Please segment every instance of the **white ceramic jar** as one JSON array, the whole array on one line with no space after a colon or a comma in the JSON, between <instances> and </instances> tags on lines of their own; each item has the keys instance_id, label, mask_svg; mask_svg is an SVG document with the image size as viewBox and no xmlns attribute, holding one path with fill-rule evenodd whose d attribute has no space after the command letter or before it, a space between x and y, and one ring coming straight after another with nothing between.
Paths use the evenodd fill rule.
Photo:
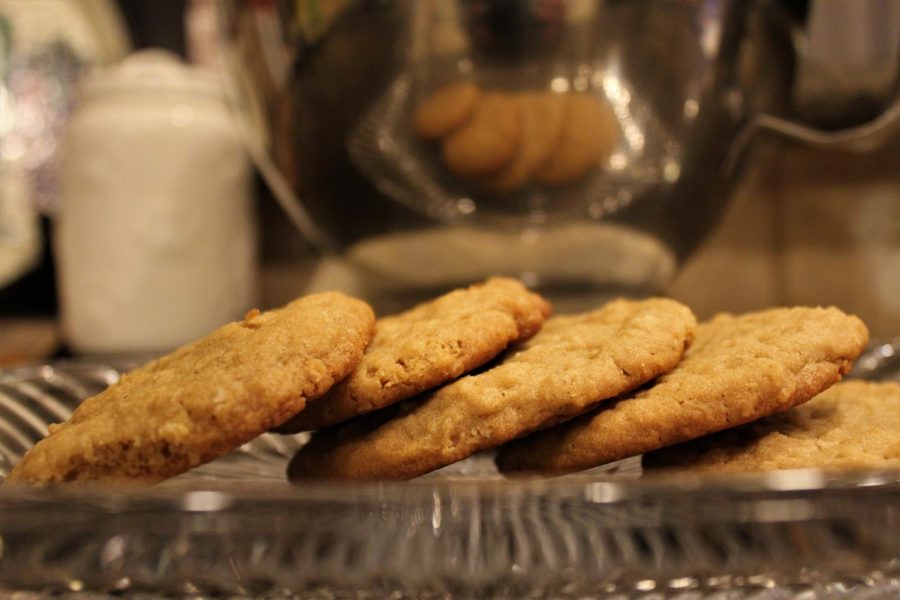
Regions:
<instances>
[{"instance_id":1,"label":"white ceramic jar","mask_svg":"<svg viewBox=\"0 0 900 600\"><path fill-rule=\"evenodd\" d=\"M220 325L241 316L255 301L256 282L255 223L251 198L251 163L230 113L221 84L212 73L185 66L176 57L158 50L134 54L116 67L86 81L82 105L76 110L65 134L62 177L63 205L54 230L62 324L66 342L77 353L124 354L163 352L206 333Z\"/></svg>"}]
</instances>

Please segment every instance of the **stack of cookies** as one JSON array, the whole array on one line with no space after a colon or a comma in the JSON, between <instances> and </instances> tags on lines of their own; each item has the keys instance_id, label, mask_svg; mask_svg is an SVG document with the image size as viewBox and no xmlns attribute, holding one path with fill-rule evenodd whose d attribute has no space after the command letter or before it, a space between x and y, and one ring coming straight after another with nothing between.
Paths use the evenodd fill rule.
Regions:
<instances>
[{"instance_id":1,"label":"stack of cookies","mask_svg":"<svg viewBox=\"0 0 900 600\"><path fill-rule=\"evenodd\" d=\"M721 315L699 325L689 308L671 299L616 300L585 313L550 317L550 303L512 279L496 278L449 293L397 315L376 319L367 304L339 293L313 294L267 314L256 311L198 341L130 373L101 394L86 400L66 423L54 426L11 472L8 482L37 485L71 482L154 483L209 461L265 432L315 431L287 466L290 480L406 480L495 447L501 472L556 474L577 471L643 453L647 468L735 471L816 466L851 468L900 466L900 426L877 416L900 409L900 385L887 383L839 382L868 342L862 321L835 308L778 308L741 315Z\"/></svg>"},{"instance_id":2,"label":"stack of cookies","mask_svg":"<svg viewBox=\"0 0 900 600\"><path fill-rule=\"evenodd\" d=\"M422 139L440 143L442 159L448 170L458 177L475 182L493 192L511 192L532 183L555 187L576 181L602 166L612 153L619 140L619 124L610 106L596 96L586 93L555 93L547 91L508 93L483 90L470 82L448 84L436 90L418 106L413 116L413 128Z\"/></svg>"}]
</instances>

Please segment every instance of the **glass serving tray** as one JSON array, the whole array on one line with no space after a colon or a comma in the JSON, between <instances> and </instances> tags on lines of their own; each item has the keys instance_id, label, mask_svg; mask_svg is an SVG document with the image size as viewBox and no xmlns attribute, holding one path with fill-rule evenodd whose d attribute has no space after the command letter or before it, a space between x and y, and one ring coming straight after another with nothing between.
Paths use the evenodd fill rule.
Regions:
<instances>
[{"instance_id":1,"label":"glass serving tray","mask_svg":"<svg viewBox=\"0 0 900 600\"><path fill-rule=\"evenodd\" d=\"M366 598L571 598L718 599L845 598L887 599L900 597L900 470L839 474L807 470L728 478L642 477L637 458L574 476L508 480L497 474L490 456L479 456L409 483L289 485L284 478L285 463L305 438L265 435L225 457L153 488L128 490L101 488L38 490L0 487L0 596L24 600L48 595L83 598L222 595L231 597ZM6 474L21 454L46 432L46 424L64 419L81 399L114 382L119 371L107 366L70 363L0 371L0 474ZM857 375L896 378L897 343L877 344L858 362Z\"/></svg>"}]
</instances>

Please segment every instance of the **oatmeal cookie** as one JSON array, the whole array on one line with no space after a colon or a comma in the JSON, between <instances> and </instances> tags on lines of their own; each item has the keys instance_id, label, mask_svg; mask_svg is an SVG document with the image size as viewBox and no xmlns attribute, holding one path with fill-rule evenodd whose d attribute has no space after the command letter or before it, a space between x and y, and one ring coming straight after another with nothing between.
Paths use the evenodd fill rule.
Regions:
<instances>
[{"instance_id":1,"label":"oatmeal cookie","mask_svg":"<svg viewBox=\"0 0 900 600\"><path fill-rule=\"evenodd\" d=\"M435 140L443 138L465 123L470 117L482 94L480 90L475 84L468 82L460 82L446 85L436 90L418 106L413 115L413 127L418 135L429 140Z\"/></svg>"},{"instance_id":2,"label":"oatmeal cookie","mask_svg":"<svg viewBox=\"0 0 900 600\"><path fill-rule=\"evenodd\" d=\"M522 133L519 146L513 159L499 171L488 176L484 183L487 188L496 192L509 192L526 185L530 180L535 170L546 161L557 146L565 116L566 99L564 95L548 92L526 93L514 95L514 101L518 104L522 122Z\"/></svg>"},{"instance_id":3,"label":"oatmeal cookie","mask_svg":"<svg viewBox=\"0 0 900 600\"><path fill-rule=\"evenodd\" d=\"M471 179L480 177L496 171L508 163L514 156L520 140L522 124L518 106L510 95L493 92L485 94L475 107L474 112L467 122L444 139L442 149L444 161L450 171L460 177Z\"/></svg>"},{"instance_id":4,"label":"oatmeal cookie","mask_svg":"<svg viewBox=\"0 0 900 600\"><path fill-rule=\"evenodd\" d=\"M502 471L569 472L588 468L660 448L740 425L803 403L841 379L850 369L853 361L867 345L868 333L862 321L835 308L814 308L796 307L771 309L738 316L724 314L698 326L695 342L680 364L648 388L622 397L592 412L555 428L540 432L501 449L497 461Z\"/></svg>"},{"instance_id":5,"label":"oatmeal cookie","mask_svg":"<svg viewBox=\"0 0 900 600\"><path fill-rule=\"evenodd\" d=\"M118 382L99 394L84 401L65 423L51 426L47 437L26 453L7 478L8 483L42 485L72 482L151 484L191 469L234 449L299 412L309 400L319 397L357 365L374 331L374 314L367 304L334 291L303 297L280 309L266 312L250 311L243 321L227 324L203 338L122 376Z\"/></svg>"},{"instance_id":6,"label":"oatmeal cookie","mask_svg":"<svg viewBox=\"0 0 900 600\"><path fill-rule=\"evenodd\" d=\"M511 344L531 337L539 330L550 311L550 305L540 296L529 291L519 281L508 278L492 278L483 283L453 291L400 314L377 319L375 336L358 367L323 397L309 404L306 409L277 429L282 433L319 429L386 406L421 393L453 379L489 361Z\"/></svg>"},{"instance_id":7,"label":"oatmeal cookie","mask_svg":"<svg viewBox=\"0 0 900 600\"><path fill-rule=\"evenodd\" d=\"M785 412L758 420L752 423L647 454L643 458L646 469L663 468L712 473L755 472L784 469L817 468L835 470L900 467L900 385L896 382L871 382L852 380L839 383L802 405Z\"/></svg>"},{"instance_id":8,"label":"oatmeal cookie","mask_svg":"<svg viewBox=\"0 0 900 600\"><path fill-rule=\"evenodd\" d=\"M562 131L554 148L547 160L535 170L535 180L546 185L562 185L578 180L601 166L601 162L611 154L619 139L619 127L618 122L610 106L593 95L582 93L571 93L566 98L565 116L562 126Z\"/></svg>"},{"instance_id":9,"label":"oatmeal cookie","mask_svg":"<svg viewBox=\"0 0 900 600\"><path fill-rule=\"evenodd\" d=\"M641 385L675 366L692 338L696 319L688 308L668 298L639 301L618 300L592 312L550 318L538 334L509 353L497 364L477 374L466 376L425 396L314 434L311 442L300 450L288 466L291 480L318 478L354 480L413 478L538 429L572 417L600 402Z\"/></svg>"}]
</instances>

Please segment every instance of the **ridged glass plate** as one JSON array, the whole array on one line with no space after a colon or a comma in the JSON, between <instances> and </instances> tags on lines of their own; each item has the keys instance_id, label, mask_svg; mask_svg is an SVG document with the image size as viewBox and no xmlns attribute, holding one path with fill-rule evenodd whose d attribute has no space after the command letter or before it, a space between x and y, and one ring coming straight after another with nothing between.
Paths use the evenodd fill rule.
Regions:
<instances>
[{"instance_id":1,"label":"ridged glass plate","mask_svg":"<svg viewBox=\"0 0 900 600\"><path fill-rule=\"evenodd\" d=\"M791 471L741 478L640 478L639 460L630 460L584 474L550 479L506 480L495 472L490 456L481 456L408 483L291 486L283 479L286 462L304 438L265 435L232 454L154 488L141 490L81 489L32 490L0 487L0 596L24 600L48 594L100 599L109 596L204 595L324 598L628 598L663 599L900 598L900 471L836 474L813 470ZM4 474L53 422L64 419L81 399L112 383L119 373L109 366L57 364L0 372L0 474ZM898 345L880 343L858 362L864 374L884 375Z\"/></svg>"}]
</instances>

